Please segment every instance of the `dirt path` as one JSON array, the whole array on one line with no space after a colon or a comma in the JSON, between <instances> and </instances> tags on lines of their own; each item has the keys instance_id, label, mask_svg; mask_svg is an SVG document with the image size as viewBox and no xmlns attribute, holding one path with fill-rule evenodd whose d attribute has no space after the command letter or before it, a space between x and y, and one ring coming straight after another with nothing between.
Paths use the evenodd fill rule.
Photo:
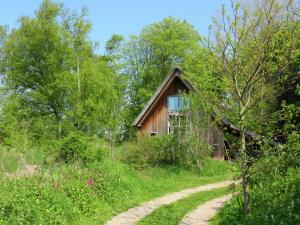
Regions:
<instances>
[{"instance_id":1,"label":"dirt path","mask_svg":"<svg viewBox=\"0 0 300 225\"><path fill-rule=\"evenodd\" d=\"M196 209L186 215L183 219L180 224L183 225L207 225L209 221L216 213L218 209L222 207L225 202L231 199L232 195L226 195L219 198L214 199L198 206Z\"/></svg>"},{"instance_id":2,"label":"dirt path","mask_svg":"<svg viewBox=\"0 0 300 225\"><path fill-rule=\"evenodd\" d=\"M234 181L226 181L222 182L216 183L211 184L203 185L193 188L186 189L163 196L150 201L144 203L139 206L130 209L114 217L109 221L105 224L108 225L134 225L140 220L154 211L154 210L163 205L169 204L178 200L186 197L198 192L207 191L212 189L224 187L229 186L229 185L234 183Z\"/></svg>"}]
</instances>

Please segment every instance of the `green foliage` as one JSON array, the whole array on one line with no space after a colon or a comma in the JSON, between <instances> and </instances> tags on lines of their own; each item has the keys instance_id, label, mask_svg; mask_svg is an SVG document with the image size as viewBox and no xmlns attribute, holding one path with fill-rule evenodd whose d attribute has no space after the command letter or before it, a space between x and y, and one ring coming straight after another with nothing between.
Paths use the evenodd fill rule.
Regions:
<instances>
[{"instance_id":1,"label":"green foliage","mask_svg":"<svg viewBox=\"0 0 300 225\"><path fill-rule=\"evenodd\" d=\"M162 166L169 165L176 166L184 168L188 168L197 170L201 175L206 176L218 176L223 174L225 176L229 172L231 167L228 162L215 160L212 159L208 156L201 156L201 163L198 165L196 160L187 143L179 141L178 136L168 135L161 136L144 136L139 138L137 142L129 142L125 144L119 149L118 154L118 158L122 161L136 168L146 168L152 166Z\"/></svg>"},{"instance_id":2,"label":"green foliage","mask_svg":"<svg viewBox=\"0 0 300 225\"><path fill-rule=\"evenodd\" d=\"M299 195L300 187L300 165L299 161L300 155L300 138L299 131L294 131L288 135L287 143L282 146L275 149L269 149L269 147L265 147L264 154L261 159L257 160L254 164L250 172L252 176L250 181L251 211L247 217L243 216L241 196L239 196L223 209L221 211L215 220L213 224L268 224L272 225L283 224L296 224L300 223L299 211L300 209L300 199ZM292 128L287 123L287 128Z\"/></svg>"},{"instance_id":3,"label":"green foliage","mask_svg":"<svg viewBox=\"0 0 300 225\"><path fill-rule=\"evenodd\" d=\"M74 209L72 203L72 201L60 193L55 191L51 186L44 185L40 182L38 182L34 179L26 179L22 180L15 180L8 182L4 182L2 186L2 194L0 198L0 222L3 224L41 224L45 223L66 224L76 216L78 217L78 213L74 213Z\"/></svg>"},{"instance_id":4,"label":"green foliage","mask_svg":"<svg viewBox=\"0 0 300 225\"><path fill-rule=\"evenodd\" d=\"M174 138L170 135L165 135L161 136L157 136L153 137L147 136L141 137L135 142L130 142L126 144L120 153L121 160L137 168L142 168L148 166L171 164L173 159L172 156L172 151L174 147ZM175 149L179 152L179 147Z\"/></svg>"},{"instance_id":5,"label":"green foliage","mask_svg":"<svg viewBox=\"0 0 300 225\"><path fill-rule=\"evenodd\" d=\"M67 162L72 162L76 160L78 160L83 157L87 148L87 145L85 141L81 136L77 135L71 135L70 137L66 138L67 139L63 141L61 146L59 150L59 158L63 161Z\"/></svg>"},{"instance_id":6,"label":"green foliage","mask_svg":"<svg viewBox=\"0 0 300 225\"><path fill-rule=\"evenodd\" d=\"M5 66L4 77L5 84L11 89L15 91L23 102L35 113L39 112L53 115L57 120L61 119L66 98L69 96L68 89L72 79L70 72L69 74L71 51L68 47L68 42L69 38L67 33L57 24L56 20L60 12L60 7L48 1L44 1L36 14L36 18L32 19L24 17L20 20L20 28L11 32L4 44L4 62L10 66Z\"/></svg>"},{"instance_id":7,"label":"green foliage","mask_svg":"<svg viewBox=\"0 0 300 225\"><path fill-rule=\"evenodd\" d=\"M85 136L78 134L73 134L61 141L58 153L58 159L62 161L67 163L71 163L76 161L84 163L86 165L95 163L99 163L108 158L109 151L107 146L101 139L97 138L89 138Z\"/></svg>"},{"instance_id":8,"label":"green foliage","mask_svg":"<svg viewBox=\"0 0 300 225\"><path fill-rule=\"evenodd\" d=\"M163 165L167 165L188 166L184 163L186 158L185 153L183 146L179 146L176 138L172 135L164 135L152 137L148 136L140 137L137 142L129 143L125 146L123 154L122 154L120 159L132 165L137 168L142 168L146 166Z\"/></svg>"},{"instance_id":9,"label":"green foliage","mask_svg":"<svg viewBox=\"0 0 300 225\"><path fill-rule=\"evenodd\" d=\"M5 144L12 145L19 143L25 145L43 141L45 137L52 139L59 139L67 136L76 131L80 131L90 135L104 136L108 130L115 130L114 136L118 135L121 131L117 128L121 126L122 120L118 118L118 110L121 106L122 101L121 96L123 90L122 79L119 79L108 58L99 56L94 53L94 44L87 38L92 26L87 21L87 10L83 8L80 14L74 13L69 13L64 9L62 4L57 4L48 0L44 0L33 18L23 17L19 20L19 28L7 31L3 26L0 31L0 51L1 56L0 61L1 81L3 85L1 89L1 110L0 114L1 124L1 138ZM115 138L111 138L111 142L116 142Z\"/></svg>"},{"instance_id":10,"label":"green foliage","mask_svg":"<svg viewBox=\"0 0 300 225\"><path fill-rule=\"evenodd\" d=\"M127 40L123 41L119 36L115 35L108 44L112 44L118 46L114 49L114 53L110 57L114 56L120 64L120 71L127 79L126 86L127 84L126 92L129 100L126 105L126 129L130 132L126 132L127 138L134 136L131 126L131 124L134 119L142 109L145 104L150 98L155 90L174 66L181 66L187 74L193 66L191 66L201 64L201 53L201 49L199 43L200 37L198 33L187 21L169 17L145 27L138 35L133 35Z\"/></svg>"},{"instance_id":11,"label":"green foliage","mask_svg":"<svg viewBox=\"0 0 300 225\"><path fill-rule=\"evenodd\" d=\"M83 160L83 161L86 165L96 163L100 163L109 158L109 149L107 145L103 139L95 138L88 138L87 148L85 152L81 156Z\"/></svg>"},{"instance_id":12,"label":"green foliage","mask_svg":"<svg viewBox=\"0 0 300 225\"><path fill-rule=\"evenodd\" d=\"M121 163L104 160L101 164L94 164L93 167L81 167L76 164L69 165L63 164L46 169L42 169L35 175L25 178L5 178L5 176L0 177L1 186L0 205L0 223L13 225L34 224L103 224L111 217L116 214L140 203L173 191L179 190L183 188L217 181L230 178L230 174L211 177L200 176L192 171L172 167L158 168L150 168L140 171L136 171Z\"/></svg>"},{"instance_id":13,"label":"green foliage","mask_svg":"<svg viewBox=\"0 0 300 225\"><path fill-rule=\"evenodd\" d=\"M270 176L269 179L252 188L251 193L252 210L250 214L246 217L243 216L241 195L237 197L224 207L217 216L212 224L226 225L229 224L235 225L246 224L244 225L261 224L271 225L284 224L288 225L297 224L300 222L299 212L300 208L300 197L299 199L300 182L299 169L292 169L294 170L289 170L285 176L280 175L274 176Z\"/></svg>"}]
</instances>

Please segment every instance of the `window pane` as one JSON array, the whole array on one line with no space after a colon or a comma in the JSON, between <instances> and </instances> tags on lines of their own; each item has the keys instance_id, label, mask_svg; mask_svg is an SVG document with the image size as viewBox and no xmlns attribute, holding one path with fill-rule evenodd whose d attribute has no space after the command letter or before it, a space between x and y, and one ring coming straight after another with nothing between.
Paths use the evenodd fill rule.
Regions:
<instances>
[{"instance_id":1,"label":"window pane","mask_svg":"<svg viewBox=\"0 0 300 225\"><path fill-rule=\"evenodd\" d=\"M179 111L179 97L177 96L169 96L168 99L168 110L171 111Z\"/></svg>"},{"instance_id":2,"label":"window pane","mask_svg":"<svg viewBox=\"0 0 300 225\"><path fill-rule=\"evenodd\" d=\"M181 96L180 95L179 106L180 110L185 110L189 108L190 103L189 99L190 101L189 97Z\"/></svg>"},{"instance_id":3,"label":"window pane","mask_svg":"<svg viewBox=\"0 0 300 225\"><path fill-rule=\"evenodd\" d=\"M173 111L177 112L181 110L185 110L189 108L189 103L190 105L189 98L190 97L180 96L169 96L168 99L168 110L172 112Z\"/></svg>"}]
</instances>

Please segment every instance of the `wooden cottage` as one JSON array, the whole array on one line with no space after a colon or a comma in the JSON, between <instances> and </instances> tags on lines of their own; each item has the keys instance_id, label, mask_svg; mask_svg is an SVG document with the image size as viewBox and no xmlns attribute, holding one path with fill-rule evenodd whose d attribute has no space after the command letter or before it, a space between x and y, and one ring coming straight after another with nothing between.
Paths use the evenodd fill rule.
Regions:
<instances>
[{"instance_id":1,"label":"wooden cottage","mask_svg":"<svg viewBox=\"0 0 300 225\"><path fill-rule=\"evenodd\" d=\"M133 124L138 129L140 134L143 135L148 134L152 136L164 134L169 134L171 130L171 124L170 120L171 116L176 115L176 111L180 111L180 103L181 99L179 95L180 93L184 93L194 92L195 90L191 84L186 80L181 77L182 71L178 68L174 68L161 84L146 105L139 115L138 115ZM207 142L213 146L213 157L219 159L224 159L225 151L224 135L221 127L216 125L215 121L215 117L212 116L212 123L214 123L208 134Z\"/></svg>"}]
</instances>

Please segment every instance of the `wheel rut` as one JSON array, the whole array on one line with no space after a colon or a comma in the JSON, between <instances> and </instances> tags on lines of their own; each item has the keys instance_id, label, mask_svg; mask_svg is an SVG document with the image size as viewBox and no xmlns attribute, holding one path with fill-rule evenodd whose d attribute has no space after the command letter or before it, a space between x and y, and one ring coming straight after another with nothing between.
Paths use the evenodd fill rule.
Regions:
<instances>
[{"instance_id":1,"label":"wheel rut","mask_svg":"<svg viewBox=\"0 0 300 225\"><path fill-rule=\"evenodd\" d=\"M138 206L130 209L122 213L115 216L109 221L105 225L134 225L146 216L150 214L155 210L160 207L174 202L178 200L182 199L196 193L224 187L229 186L235 182L231 180L215 183L203 185L197 187L185 189L180 191L176 192L145 202Z\"/></svg>"}]
</instances>

